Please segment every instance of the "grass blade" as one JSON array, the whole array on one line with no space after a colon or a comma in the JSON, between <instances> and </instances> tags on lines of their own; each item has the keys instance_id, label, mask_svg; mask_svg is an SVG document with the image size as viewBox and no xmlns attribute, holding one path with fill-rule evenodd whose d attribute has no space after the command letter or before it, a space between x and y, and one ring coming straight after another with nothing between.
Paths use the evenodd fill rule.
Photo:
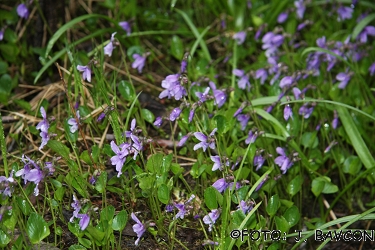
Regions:
<instances>
[{"instance_id":1,"label":"grass blade","mask_svg":"<svg viewBox=\"0 0 375 250\"><path fill-rule=\"evenodd\" d=\"M338 106L337 111L342 122L344 128L347 134L350 139L355 150L362 162L365 166L367 169L375 167L375 161L370 152L368 148L360 134L351 116L347 109L340 106Z\"/></svg>"}]
</instances>

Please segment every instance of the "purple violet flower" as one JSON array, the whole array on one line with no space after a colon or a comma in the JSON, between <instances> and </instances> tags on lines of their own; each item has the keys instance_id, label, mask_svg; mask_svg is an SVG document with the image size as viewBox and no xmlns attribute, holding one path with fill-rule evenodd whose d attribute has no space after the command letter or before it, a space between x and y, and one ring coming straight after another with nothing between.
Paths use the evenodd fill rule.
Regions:
<instances>
[{"instance_id":1,"label":"purple violet flower","mask_svg":"<svg viewBox=\"0 0 375 250\"><path fill-rule=\"evenodd\" d=\"M234 69L233 72L234 75L240 77L240 80L238 82L238 87L241 89L250 88L249 76L246 74L245 74L243 70L238 69Z\"/></svg>"},{"instance_id":2,"label":"purple violet flower","mask_svg":"<svg viewBox=\"0 0 375 250\"><path fill-rule=\"evenodd\" d=\"M179 218L183 219L187 211L185 208L185 205L183 204L175 204L174 206L179 210L177 214L175 215L174 220L178 219Z\"/></svg>"},{"instance_id":3,"label":"purple violet flower","mask_svg":"<svg viewBox=\"0 0 375 250\"><path fill-rule=\"evenodd\" d=\"M38 165L32 160L28 157L24 155L22 155L22 162L25 164L23 169L18 170L15 175L17 177L21 176L24 180L25 185L29 180L29 182L33 182L36 186L34 190L34 195L38 197L39 191L38 186L41 181L43 180L44 176L43 172L40 167L39 165ZM30 168L31 166L35 167L31 170Z\"/></svg>"},{"instance_id":4,"label":"purple violet flower","mask_svg":"<svg viewBox=\"0 0 375 250\"><path fill-rule=\"evenodd\" d=\"M3 27L0 31L0 41L2 41L4 37L4 31L5 31Z\"/></svg>"},{"instance_id":5,"label":"purple violet flower","mask_svg":"<svg viewBox=\"0 0 375 250\"><path fill-rule=\"evenodd\" d=\"M175 74L173 75L169 75L162 81L161 86L166 89L160 93L159 98L162 99L166 97L170 98L173 97L177 100L180 100L182 97L187 95L187 93L185 89L180 83L179 78L180 80L180 76L179 74Z\"/></svg>"},{"instance_id":6,"label":"purple violet flower","mask_svg":"<svg viewBox=\"0 0 375 250\"><path fill-rule=\"evenodd\" d=\"M179 107L175 108L174 108L170 114L170 118L169 116L170 121L175 121L180 115L182 111Z\"/></svg>"},{"instance_id":7,"label":"purple violet flower","mask_svg":"<svg viewBox=\"0 0 375 250\"><path fill-rule=\"evenodd\" d=\"M367 36L375 36L375 27L373 26L366 26L360 33L357 38L357 40L360 40L360 42L365 43L367 42Z\"/></svg>"},{"instance_id":8,"label":"purple violet flower","mask_svg":"<svg viewBox=\"0 0 375 250\"><path fill-rule=\"evenodd\" d=\"M118 173L117 177L121 177L120 176L122 173L122 168L126 160L126 158L129 154L129 150L127 149L131 146L129 144L125 143L121 144L120 147L120 148L116 145L114 141L110 141L112 142L110 143L112 151L116 154L115 156L111 157L111 164L115 166L116 166L116 170ZM120 149L121 147L121 151Z\"/></svg>"},{"instance_id":9,"label":"purple violet flower","mask_svg":"<svg viewBox=\"0 0 375 250\"><path fill-rule=\"evenodd\" d=\"M134 213L131 213L131 218L137 223L133 225L133 230L137 235L137 240L135 241L135 245L138 245L141 237L145 233L146 229L145 225L141 223L141 222L136 216Z\"/></svg>"},{"instance_id":10,"label":"purple violet flower","mask_svg":"<svg viewBox=\"0 0 375 250\"><path fill-rule=\"evenodd\" d=\"M157 127L159 128L161 126L162 122L162 118L161 117L157 117L154 122L153 124Z\"/></svg>"},{"instance_id":11,"label":"purple violet flower","mask_svg":"<svg viewBox=\"0 0 375 250\"><path fill-rule=\"evenodd\" d=\"M229 184L227 183L225 178L221 178L214 182L212 186L216 189L221 193L225 191L228 188Z\"/></svg>"},{"instance_id":12,"label":"purple violet flower","mask_svg":"<svg viewBox=\"0 0 375 250\"><path fill-rule=\"evenodd\" d=\"M43 106L41 106L40 111L43 118L43 120L37 124L36 129L40 130L41 131L40 135L42 138L42 142L39 148L40 151L48 142L50 138L48 132L49 126L50 126L48 121L47 119L46 112Z\"/></svg>"},{"instance_id":13,"label":"purple violet flower","mask_svg":"<svg viewBox=\"0 0 375 250\"><path fill-rule=\"evenodd\" d=\"M4 176L0 176L0 195L1 193L3 197L5 200L5 196L11 197L13 190L13 185L14 181L13 174L14 171L13 170L10 174L10 175L8 178Z\"/></svg>"},{"instance_id":14,"label":"purple violet flower","mask_svg":"<svg viewBox=\"0 0 375 250\"><path fill-rule=\"evenodd\" d=\"M218 130L215 127L208 137L202 133L200 132L196 132L195 131L194 136L201 142L197 144L193 147L194 151L199 150L197 149L202 148L204 152L209 146L211 149L215 149L215 141L213 137L215 133Z\"/></svg>"},{"instance_id":15,"label":"purple violet flower","mask_svg":"<svg viewBox=\"0 0 375 250\"><path fill-rule=\"evenodd\" d=\"M211 232L212 230L212 228L218 218L219 218L220 214L219 210L217 209L215 209L211 211L208 215L204 216L203 221L205 224L209 225L208 231Z\"/></svg>"},{"instance_id":16,"label":"purple violet flower","mask_svg":"<svg viewBox=\"0 0 375 250\"><path fill-rule=\"evenodd\" d=\"M338 126L339 121L338 116L338 114L336 110L334 110L334 118L332 122L332 125L333 129L336 129Z\"/></svg>"},{"instance_id":17,"label":"purple violet flower","mask_svg":"<svg viewBox=\"0 0 375 250\"><path fill-rule=\"evenodd\" d=\"M267 174L266 176L259 184L256 188L255 190L256 192L260 190L260 189L269 178L269 177Z\"/></svg>"},{"instance_id":18,"label":"purple violet flower","mask_svg":"<svg viewBox=\"0 0 375 250\"><path fill-rule=\"evenodd\" d=\"M284 12L280 13L277 19L277 22L280 23L280 24L285 22L288 17L288 13L287 12Z\"/></svg>"},{"instance_id":19,"label":"purple violet flower","mask_svg":"<svg viewBox=\"0 0 375 250\"><path fill-rule=\"evenodd\" d=\"M274 160L275 164L277 164L282 172L282 174L285 174L289 168L293 165L293 161L287 156L284 149L280 147L278 147L277 146L276 151L280 156L279 156Z\"/></svg>"},{"instance_id":20,"label":"purple violet flower","mask_svg":"<svg viewBox=\"0 0 375 250\"><path fill-rule=\"evenodd\" d=\"M207 100L209 89L210 91L210 87L207 87L203 93L201 92L197 92L195 93L196 95L199 99L199 101L203 103L204 102Z\"/></svg>"},{"instance_id":21,"label":"purple violet flower","mask_svg":"<svg viewBox=\"0 0 375 250\"><path fill-rule=\"evenodd\" d=\"M314 107L309 105L310 104L306 103L302 105L299 110L299 114L303 116L304 116L305 119L308 119L312 113L314 109Z\"/></svg>"},{"instance_id":22,"label":"purple violet flower","mask_svg":"<svg viewBox=\"0 0 375 250\"><path fill-rule=\"evenodd\" d=\"M190 133L188 133L188 134L182 137L179 142L177 146L180 147L182 147L186 142L189 138L190 137Z\"/></svg>"},{"instance_id":23,"label":"purple violet flower","mask_svg":"<svg viewBox=\"0 0 375 250\"><path fill-rule=\"evenodd\" d=\"M251 129L248 134L248 136L246 140L245 139L245 144L247 145L251 143L251 144L255 142L257 138L258 134L258 132L253 132Z\"/></svg>"},{"instance_id":24,"label":"purple violet flower","mask_svg":"<svg viewBox=\"0 0 375 250\"><path fill-rule=\"evenodd\" d=\"M195 113L195 108L192 108L189 113L189 118L188 116L189 123L191 123L194 117Z\"/></svg>"},{"instance_id":25,"label":"purple violet flower","mask_svg":"<svg viewBox=\"0 0 375 250\"><path fill-rule=\"evenodd\" d=\"M301 90L300 90L296 87L294 87L293 90L292 88L293 94L295 98L295 100L297 100L301 99L301 94L302 94Z\"/></svg>"},{"instance_id":26,"label":"purple violet flower","mask_svg":"<svg viewBox=\"0 0 375 250\"><path fill-rule=\"evenodd\" d=\"M119 22L119 26L127 32L127 35L128 37L131 33L131 26L129 22L123 21L121 22Z\"/></svg>"},{"instance_id":27,"label":"purple violet flower","mask_svg":"<svg viewBox=\"0 0 375 250\"><path fill-rule=\"evenodd\" d=\"M375 73L375 63L374 63L369 67L368 71L369 69L370 76L373 76Z\"/></svg>"},{"instance_id":28,"label":"purple violet flower","mask_svg":"<svg viewBox=\"0 0 375 250\"><path fill-rule=\"evenodd\" d=\"M90 216L87 214L78 214L77 217L78 218L80 219L79 224L79 226L82 231L86 229L89 224L90 220Z\"/></svg>"},{"instance_id":29,"label":"purple violet flower","mask_svg":"<svg viewBox=\"0 0 375 250\"><path fill-rule=\"evenodd\" d=\"M304 15L304 13L306 9L306 8L305 4L303 0L297 0L299 1L295 1L294 4L296 8L296 12L299 19L302 19Z\"/></svg>"},{"instance_id":30,"label":"purple violet flower","mask_svg":"<svg viewBox=\"0 0 375 250\"><path fill-rule=\"evenodd\" d=\"M72 223L74 218L78 218L78 214L81 208L81 206L78 200L74 194L73 197L73 202L71 204L72 208L74 209L73 214L69 221Z\"/></svg>"},{"instance_id":31,"label":"purple violet flower","mask_svg":"<svg viewBox=\"0 0 375 250\"><path fill-rule=\"evenodd\" d=\"M292 110L289 104L287 104L286 106L285 104L284 113L284 118L287 122L289 119L290 118L292 118Z\"/></svg>"},{"instance_id":32,"label":"purple violet flower","mask_svg":"<svg viewBox=\"0 0 375 250\"><path fill-rule=\"evenodd\" d=\"M267 57L272 57L277 52L278 48L278 47L282 45L284 41L284 39L283 35L272 33L274 32L268 32L263 36L262 40L263 44L261 48L267 51L265 53Z\"/></svg>"},{"instance_id":33,"label":"purple violet flower","mask_svg":"<svg viewBox=\"0 0 375 250\"><path fill-rule=\"evenodd\" d=\"M227 98L225 92L221 90L216 89L216 86L214 82L210 81L209 84L211 88L213 91L214 96L215 100L215 104L220 108L225 104Z\"/></svg>"},{"instance_id":34,"label":"purple violet flower","mask_svg":"<svg viewBox=\"0 0 375 250\"><path fill-rule=\"evenodd\" d=\"M293 77L289 76L285 76L287 77L282 78L280 82L280 88L289 87L291 86L294 81Z\"/></svg>"},{"instance_id":35,"label":"purple violet flower","mask_svg":"<svg viewBox=\"0 0 375 250\"><path fill-rule=\"evenodd\" d=\"M263 85L268 76L268 74L266 70L262 68L260 69L258 69L255 73L255 79L260 79L260 83Z\"/></svg>"},{"instance_id":36,"label":"purple violet flower","mask_svg":"<svg viewBox=\"0 0 375 250\"><path fill-rule=\"evenodd\" d=\"M265 158L260 154L258 154L254 156L254 158L253 162L254 166L256 166L255 172L256 171L258 171L263 165L265 161Z\"/></svg>"},{"instance_id":37,"label":"purple violet flower","mask_svg":"<svg viewBox=\"0 0 375 250\"><path fill-rule=\"evenodd\" d=\"M245 31L241 31L239 32L238 32L233 35L233 39L236 40L238 45L239 45L243 44L246 38L246 33Z\"/></svg>"},{"instance_id":38,"label":"purple violet flower","mask_svg":"<svg viewBox=\"0 0 375 250\"><path fill-rule=\"evenodd\" d=\"M247 202L243 200L241 200L238 206L237 207L237 208L242 210L244 214L245 214L253 209L253 204L255 203L251 202L253 201Z\"/></svg>"},{"instance_id":39,"label":"purple violet flower","mask_svg":"<svg viewBox=\"0 0 375 250\"><path fill-rule=\"evenodd\" d=\"M328 153L332 147L336 145L338 143L336 141L332 141L329 145L324 151L324 153Z\"/></svg>"},{"instance_id":40,"label":"purple violet flower","mask_svg":"<svg viewBox=\"0 0 375 250\"><path fill-rule=\"evenodd\" d=\"M343 89L344 89L350 80L351 78L351 74L349 73L340 72L336 77L336 81L337 80L340 82L338 86L338 88Z\"/></svg>"},{"instance_id":41,"label":"purple violet flower","mask_svg":"<svg viewBox=\"0 0 375 250\"><path fill-rule=\"evenodd\" d=\"M216 155L218 156L210 156L211 160L215 163L214 164L212 168L212 171L216 171L218 168L221 172L223 170L221 162L220 156Z\"/></svg>"},{"instance_id":42,"label":"purple violet flower","mask_svg":"<svg viewBox=\"0 0 375 250\"><path fill-rule=\"evenodd\" d=\"M131 65L133 69L137 69L139 73L142 73L142 70L145 65L147 56L147 54L144 56L142 56L138 54L133 54L133 58L135 61L131 64L133 65Z\"/></svg>"},{"instance_id":43,"label":"purple violet flower","mask_svg":"<svg viewBox=\"0 0 375 250\"><path fill-rule=\"evenodd\" d=\"M241 129L242 131L246 129L247 124L250 118L250 116L246 114L241 114L237 116L237 120L239 121L241 125Z\"/></svg>"},{"instance_id":44,"label":"purple violet flower","mask_svg":"<svg viewBox=\"0 0 375 250\"><path fill-rule=\"evenodd\" d=\"M130 138L132 134L133 135L136 135L137 132L135 128L136 128L136 119L133 118L131 122L130 131L125 131L125 136L126 138Z\"/></svg>"},{"instance_id":45,"label":"purple violet flower","mask_svg":"<svg viewBox=\"0 0 375 250\"><path fill-rule=\"evenodd\" d=\"M341 6L337 9L338 16L337 20L340 21L342 21L346 19L351 19L352 17L353 9L349 7Z\"/></svg>"},{"instance_id":46,"label":"purple violet flower","mask_svg":"<svg viewBox=\"0 0 375 250\"><path fill-rule=\"evenodd\" d=\"M82 72L82 76L83 80L88 80L86 81L91 82L91 70L89 66L85 66L77 65L77 70L81 72Z\"/></svg>"},{"instance_id":47,"label":"purple violet flower","mask_svg":"<svg viewBox=\"0 0 375 250\"><path fill-rule=\"evenodd\" d=\"M114 40L114 36L115 36L117 32L113 32L115 33L112 33L110 41L104 48L104 54L109 56L110 57L111 57L114 47L114 43L113 45Z\"/></svg>"},{"instance_id":48,"label":"purple violet flower","mask_svg":"<svg viewBox=\"0 0 375 250\"><path fill-rule=\"evenodd\" d=\"M27 19L29 15L29 12L25 4L21 3L23 4L19 4L17 7L17 12L18 16L22 18Z\"/></svg>"},{"instance_id":49,"label":"purple violet flower","mask_svg":"<svg viewBox=\"0 0 375 250\"><path fill-rule=\"evenodd\" d=\"M71 118L68 121L69 126L70 124L70 131L71 133L75 133L78 129L79 125L79 123L78 124L76 118ZM76 116L79 122L80 119L80 117L79 110L76 111Z\"/></svg>"}]
</instances>

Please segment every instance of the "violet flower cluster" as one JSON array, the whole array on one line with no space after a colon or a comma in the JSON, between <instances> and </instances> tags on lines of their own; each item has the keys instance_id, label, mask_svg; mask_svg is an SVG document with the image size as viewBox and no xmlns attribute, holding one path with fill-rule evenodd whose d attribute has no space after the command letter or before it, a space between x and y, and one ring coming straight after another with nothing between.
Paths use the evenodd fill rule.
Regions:
<instances>
[{"instance_id":1,"label":"violet flower cluster","mask_svg":"<svg viewBox=\"0 0 375 250\"><path fill-rule=\"evenodd\" d=\"M131 123L131 126L130 131L125 131L125 137L128 138L128 142L123 143L118 146L114 141L111 141L110 145L112 150L115 154L111 159L111 164L115 166L116 166L116 170L118 173L117 177L120 177L122 173L122 169L127 157L131 155L133 155L133 159L136 160L136 158L139 153L143 148L141 140L138 136L138 133L142 131L141 130L137 130L136 127L136 121L134 118Z\"/></svg>"},{"instance_id":2,"label":"violet flower cluster","mask_svg":"<svg viewBox=\"0 0 375 250\"><path fill-rule=\"evenodd\" d=\"M43 148L48 142L50 138L50 134L48 133L49 125L50 127L49 122L47 118L46 112L43 106L41 106L40 110L43 120L37 124L36 129L40 130L40 135L42 139L42 142L39 148L39 150L43 149Z\"/></svg>"},{"instance_id":3,"label":"violet flower cluster","mask_svg":"<svg viewBox=\"0 0 375 250\"><path fill-rule=\"evenodd\" d=\"M21 176L22 179L24 179L24 185L28 182L32 182L36 185L34 189L34 195L37 196L39 195L39 184L47 175L51 175L53 174L55 170L52 163L50 162L45 162L45 165L43 169L36 163L27 156L26 155L22 155L22 162L25 164L23 168L16 172L15 175L17 177Z\"/></svg>"},{"instance_id":4,"label":"violet flower cluster","mask_svg":"<svg viewBox=\"0 0 375 250\"><path fill-rule=\"evenodd\" d=\"M80 219L79 224L79 226L82 231L86 229L89 224L90 220L90 216L87 214L81 214L79 213L81 209L81 205L79 201L76 197L77 196L73 195L73 201L71 204L72 208L74 209L73 214L69 221L72 223L73 223L75 217L76 218Z\"/></svg>"}]
</instances>

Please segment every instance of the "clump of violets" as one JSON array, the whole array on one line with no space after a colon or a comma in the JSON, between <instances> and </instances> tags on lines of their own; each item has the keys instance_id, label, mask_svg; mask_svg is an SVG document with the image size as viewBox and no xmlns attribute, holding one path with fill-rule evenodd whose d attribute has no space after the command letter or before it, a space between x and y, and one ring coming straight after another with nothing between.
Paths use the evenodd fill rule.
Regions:
<instances>
[{"instance_id":1,"label":"clump of violets","mask_svg":"<svg viewBox=\"0 0 375 250\"><path fill-rule=\"evenodd\" d=\"M81 205L79 201L76 197L77 196L73 195L73 201L71 204L72 208L74 209L73 214L69 221L72 223L74 219L75 218L76 218L80 219L79 224L79 226L82 231L86 229L89 224L90 220L90 216L87 214L81 214L79 213L81 209Z\"/></svg>"},{"instance_id":2,"label":"clump of violets","mask_svg":"<svg viewBox=\"0 0 375 250\"><path fill-rule=\"evenodd\" d=\"M4 200L5 196L11 197L13 190L14 179L13 176L13 172L12 170L9 177L4 176L0 176L0 193L3 197Z\"/></svg>"},{"instance_id":3,"label":"clump of violets","mask_svg":"<svg viewBox=\"0 0 375 250\"><path fill-rule=\"evenodd\" d=\"M204 216L203 221L205 224L209 225L208 231L211 232L212 230L213 225L215 224L217 219L218 219L220 215L220 211L217 209L213 209L208 215Z\"/></svg>"},{"instance_id":4,"label":"clump of violets","mask_svg":"<svg viewBox=\"0 0 375 250\"><path fill-rule=\"evenodd\" d=\"M104 48L104 54L109 56L110 58L115 47L114 42L114 36L115 36L117 32L113 32L115 33L112 33L110 41Z\"/></svg>"},{"instance_id":5,"label":"clump of violets","mask_svg":"<svg viewBox=\"0 0 375 250\"><path fill-rule=\"evenodd\" d=\"M134 118L131 123L131 126L130 131L125 131L125 137L128 138L128 142L123 143L118 146L114 141L111 141L110 145L112 150L115 154L111 159L111 164L115 166L116 166L116 170L118 173L117 177L120 177L122 173L122 169L127 157L128 156L133 155L133 159L136 160L136 158L139 153L143 148L142 143L140 139L137 135L141 130L136 129L136 121Z\"/></svg>"},{"instance_id":6,"label":"clump of violets","mask_svg":"<svg viewBox=\"0 0 375 250\"><path fill-rule=\"evenodd\" d=\"M29 15L29 12L26 5L22 3L23 4L19 4L17 7L17 12L18 16L22 18L27 19Z\"/></svg>"},{"instance_id":7,"label":"clump of violets","mask_svg":"<svg viewBox=\"0 0 375 250\"><path fill-rule=\"evenodd\" d=\"M41 167L27 156L23 155L21 161L25 164L23 168L16 172L15 175L17 177L21 176L22 179L24 179L24 183L31 182L35 184L34 195L37 196L39 195L39 187L38 189L39 184L44 178L46 175L50 175L54 173L55 170L52 163L50 162L46 162L45 165L44 169L41 169Z\"/></svg>"},{"instance_id":8,"label":"clump of violets","mask_svg":"<svg viewBox=\"0 0 375 250\"><path fill-rule=\"evenodd\" d=\"M169 75L162 81L161 86L166 89L160 93L159 98L162 99L166 97L170 98L174 96L175 100L179 100L183 97L187 95L187 94L186 90L184 86L182 86L180 79L180 74L171 74L173 75Z\"/></svg>"},{"instance_id":9,"label":"clump of violets","mask_svg":"<svg viewBox=\"0 0 375 250\"><path fill-rule=\"evenodd\" d=\"M91 82L91 70L89 66L88 65L84 66L81 65L77 65L77 70L81 72L82 72L82 76L83 80L88 80L86 81Z\"/></svg>"},{"instance_id":10,"label":"clump of violets","mask_svg":"<svg viewBox=\"0 0 375 250\"><path fill-rule=\"evenodd\" d=\"M40 135L42 139L42 142L39 148L39 150L43 149L43 148L48 142L50 138L50 136L48 132L49 126L49 122L47 118L46 112L43 106L41 106L40 110L43 120L37 124L36 129L40 130Z\"/></svg>"},{"instance_id":11,"label":"clump of violets","mask_svg":"<svg viewBox=\"0 0 375 250\"><path fill-rule=\"evenodd\" d=\"M169 99L172 97L177 101L187 95L187 91L183 85L186 85L188 82L188 78L186 74L185 74L187 70L187 61L188 53L184 54L184 58L181 63L181 74L178 73L169 75L162 81L161 86L166 90L164 90L160 93L159 98L162 99L166 97Z\"/></svg>"}]
</instances>

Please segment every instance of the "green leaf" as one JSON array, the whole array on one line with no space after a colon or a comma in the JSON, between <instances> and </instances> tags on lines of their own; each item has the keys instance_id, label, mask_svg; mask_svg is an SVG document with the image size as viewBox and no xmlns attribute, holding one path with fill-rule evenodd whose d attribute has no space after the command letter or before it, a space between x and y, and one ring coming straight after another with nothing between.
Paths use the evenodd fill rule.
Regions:
<instances>
[{"instance_id":1,"label":"green leaf","mask_svg":"<svg viewBox=\"0 0 375 250\"><path fill-rule=\"evenodd\" d=\"M170 192L168 186L165 184L161 184L158 189L158 197L159 201L163 203L164 204L168 204L170 200Z\"/></svg>"},{"instance_id":2,"label":"green leaf","mask_svg":"<svg viewBox=\"0 0 375 250\"><path fill-rule=\"evenodd\" d=\"M27 234L32 244L36 244L43 240L45 238L50 234L50 231L48 225L44 219L43 218L43 217L33 212L30 216L27 221L26 228Z\"/></svg>"},{"instance_id":3,"label":"green leaf","mask_svg":"<svg viewBox=\"0 0 375 250\"><path fill-rule=\"evenodd\" d=\"M299 175L298 175L290 181L287 185L287 192L292 196L293 196L298 193L301 189L302 185L302 177Z\"/></svg>"},{"instance_id":4,"label":"green leaf","mask_svg":"<svg viewBox=\"0 0 375 250\"><path fill-rule=\"evenodd\" d=\"M6 94L10 94L10 93L12 89L12 79L10 75L6 74L5 74L0 77L0 93Z\"/></svg>"},{"instance_id":5,"label":"green leaf","mask_svg":"<svg viewBox=\"0 0 375 250\"><path fill-rule=\"evenodd\" d=\"M26 215L26 216L30 214L31 210L31 206L30 205L26 200L21 198L22 197L16 197L16 201L18 206L24 215Z\"/></svg>"},{"instance_id":6,"label":"green leaf","mask_svg":"<svg viewBox=\"0 0 375 250\"><path fill-rule=\"evenodd\" d=\"M135 96L136 96L135 93L134 89L131 83L127 81L121 80L118 86L118 89L120 93L124 99L125 100L130 102L134 100Z\"/></svg>"},{"instance_id":7,"label":"green leaf","mask_svg":"<svg viewBox=\"0 0 375 250\"><path fill-rule=\"evenodd\" d=\"M317 196L321 194L319 193L329 194L338 192L338 187L332 183L331 182L330 178L329 178L325 176L323 177L319 177L315 178L312 182L312 191L316 197Z\"/></svg>"},{"instance_id":8,"label":"green leaf","mask_svg":"<svg viewBox=\"0 0 375 250\"><path fill-rule=\"evenodd\" d=\"M317 147L319 142L317 136L317 132L315 131L313 132L307 132L303 133L301 143L305 148L315 148Z\"/></svg>"},{"instance_id":9,"label":"green leaf","mask_svg":"<svg viewBox=\"0 0 375 250\"><path fill-rule=\"evenodd\" d=\"M280 230L281 231L281 235L283 235L289 231L290 227L290 226L287 220L282 216L281 217L277 216L276 215L275 220L277 230Z\"/></svg>"},{"instance_id":10,"label":"green leaf","mask_svg":"<svg viewBox=\"0 0 375 250\"><path fill-rule=\"evenodd\" d=\"M211 187L206 188L204 192L204 200L206 205L210 210L217 209L218 207L218 202L216 194L218 192L214 187L210 186Z\"/></svg>"},{"instance_id":11,"label":"green leaf","mask_svg":"<svg viewBox=\"0 0 375 250\"><path fill-rule=\"evenodd\" d=\"M107 221L111 221L113 218L115 212L115 208L111 205L110 205L106 207L101 211L100 216L100 220L102 221L106 220Z\"/></svg>"},{"instance_id":12,"label":"green leaf","mask_svg":"<svg viewBox=\"0 0 375 250\"><path fill-rule=\"evenodd\" d=\"M103 193L105 191L107 183L107 175L108 175L106 171L103 171L98 178L98 179L95 184L95 188L99 193Z\"/></svg>"},{"instance_id":13,"label":"green leaf","mask_svg":"<svg viewBox=\"0 0 375 250\"><path fill-rule=\"evenodd\" d=\"M65 160L69 160L69 148L62 143L62 142L54 140L49 140L47 144L48 147L52 150L59 155L61 155Z\"/></svg>"},{"instance_id":14,"label":"green leaf","mask_svg":"<svg viewBox=\"0 0 375 250\"><path fill-rule=\"evenodd\" d=\"M19 49L15 44L0 44L0 50L3 56L3 58L6 58L8 62L15 62L20 50Z\"/></svg>"},{"instance_id":15,"label":"green leaf","mask_svg":"<svg viewBox=\"0 0 375 250\"><path fill-rule=\"evenodd\" d=\"M155 173L162 174L161 171L160 172L163 162L163 155L159 153L152 155L147 162L146 166L148 170L152 173Z\"/></svg>"},{"instance_id":16,"label":"green leaf","mask_svg":"<svg viewBox=\"0 0 375 250\"><path fill-rule=\"evenodd\" d=\"M153 123L155 119L155 118L152 112L147 109L141 109L141 113L144 120L150 123Z\"/></svg>"},{"instance_id":17,"label":"green leaf","mask_svg":"<svg viewBox=\"0 0 375 250\"><path fill-rule=\"evenodd\" d=\"M290 228L291 227L295 226L299 221L300 219L300 214L298 209L294 204L293 206L287 209L284 214L284 217L289 224Z\"/></svg>"},{"instance_id":18,"label":"green leaf","mask_svg":"<svg viewBox=\"0 0 375 250\"><path fill-rule=\"evenodd\" d=\"M0 229L0 247L3 247L7 246L7 245L10 241L11 239L5 232Z\"/></svg>"},{"instance_id":19,"label":"green leaf","mask_svg":"<svg viewBox=\"0 0 375 250\"><path fill-rule=\"evenodd\" d=\"M64 187L60 187L59 189L58 187L54 193L54 198L58 201L62 201L65 193L65 189Z\"/></svg>"},{"instance_id":20,"label":"green leaf","mask_svg":"<svg viewBox=\"0 0 375 250\"><path fill-rule=\"evenodd\" d=\"M92 243L91 242L90 240L83 238L78 238L79 243L88 248L90 248ZM85 249L87 248L82 248Z\"/></svg>"},{"instance_id":21,"label":"green leaf","mask_svg":"<svg viewBox=\"0 0 375 250\"><path fill-rule=\"evenodd\" d=\"M128 214L126 210L123 210L119 212L115 217L112 224L112 229L118 231L122 231L125 227L127 223L128 219Z\"/></svg>"},{"instance_id":22,"label":"green leaf","mask_svg":"<svg viewBox=\"0 0 375 250\"><path fill-rule=\"evenodd\" d=\"M214 120L215 124L215 126L218 130L218 133L222 134L223 133L224 133L228 131L228 126L227 121L225 117L221 115L216 115L213 120Z\"/></svg>"},{"instance_id":23,"label":"green leaf","mask_svg":"<svg viewBox=\"0 0 375 250\"><path fill-rule=\"evenodd\" d=\"M268 214L268 215L273 216L275 215L280 206L280 202L279 197L277 194L274 194L269 200L266 210Z\"/></svg>"},{"instance_id":24,"label":"green leaf","mask_svg":"<svg viewBox=\"0 0 375 250\"><path fill-rule=\"evenodd\" d=\"M6 62L2 61L0 61L0 75L4 74L6 73L8 68L8 64Z\"/></svg>"},{"instance_id":25,"label":"green leaf","mask_svg":"<svg viewBox=\"0 0 375 250\"><path fill-rule=\"evenodd\" d=\"M174 35L173 37L172 35L171 46L171 54L176 58L174 59L180 60L182 59L184 52L182 40L176 35Z\"/></svg>"},{"instance_id":26,"label":"green leaf","mask_svg":"<svg viewBox=\"0 0 375 250\"><path fill-rule=\"evenodd\" d=\"M80 159L84 160L83 161L89 165L93 165L92 164L88 151L88 150L86 150L82 152L80 156Z\"/></svg>"},{"instance_id":27,"label":"green leaf","mask_svg":"<svg viewBox=\"0 0 375 250\"><path fill-rule=\"evenodd\" d=\"M356 176L362 167L362 164L360 160L357 156L349 156L345 161L343 165L343 171L344 173L348 173L354 176Z\"/></svg>"},{"instance_id":28,"label":"green leaf","mask_svg":"<svg viewBox=\"0 0 375 250\"><path fill-rule=\"evenodd\" d=\"M98 244L102 243L103 240L105 236L105 233L94 227L89 225L86 229L85 234L86 235L94 240Z\"/></svg>"}]
</instances>

